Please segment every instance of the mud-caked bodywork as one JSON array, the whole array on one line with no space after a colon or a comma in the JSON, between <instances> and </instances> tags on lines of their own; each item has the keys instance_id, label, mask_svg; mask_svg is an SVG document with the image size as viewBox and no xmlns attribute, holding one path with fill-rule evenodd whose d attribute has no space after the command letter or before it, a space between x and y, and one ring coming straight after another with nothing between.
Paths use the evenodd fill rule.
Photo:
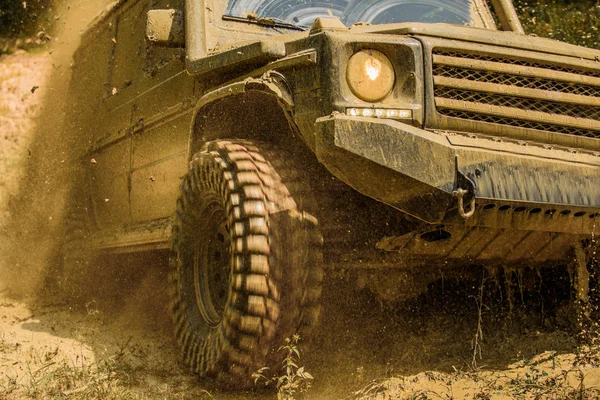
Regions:
<instances>
[{"instance_id":1,"label":"mud-caked bodywork","mask_svg":"<svg viewBox=\"0 0 600 400\"><path fill-rule=\"evenodd\" d=\"M501 262L524 260L544 262L563 259L561 240L570 241L574 235L585 235L594 232L600 196L594 182L598 180L597 138L598 109L595 89L582 83L598 77L594 52L586 58L566 57L569 47L554 46L552 55L532 52L531 48L543 49L546 40L521 37L503 32L486 32L479 38L479 30L455 27L450 35L446 29L413 26L398 28L398 32L415 33L412 57L416 66L415 90L423 90L412 100L425 110L421 121L415 112L411 121L396 121L356 117L343 105L330 116L318 119L316 154L336 175L363 193L403 211L428 224L436 224L441 233L431 237L442 239L431 251L445 257L471 261ZM383 246L400 250L420 246L418 234L412 233L390 241Z\"/></svg>"},{"instance_id":2,"label":"mud-caked bodywork","mask_svg":"<svg viewBox=\"0 0 600 400\"><path fill-rule=\"evenodd\" d=\"M247 380L252 369L268 364L277 341L316 323L323 267L366 272L367 280L384 297L397 300L420 292L414 284L428 267L445 268L478 264L489 266L549 266L569 263L595 233L600 210L600 52L524 34L509 0L493 1L496 20L483 0L423 2L418 8L405 2L180 0L122 0L109 7L85 33L75 59L69 127L84 170L72 189L79 214L85 214L85 247L99 250L128 251L172 249L175 328L189 363L201 374Z\"/></svg>"}]
</instances>

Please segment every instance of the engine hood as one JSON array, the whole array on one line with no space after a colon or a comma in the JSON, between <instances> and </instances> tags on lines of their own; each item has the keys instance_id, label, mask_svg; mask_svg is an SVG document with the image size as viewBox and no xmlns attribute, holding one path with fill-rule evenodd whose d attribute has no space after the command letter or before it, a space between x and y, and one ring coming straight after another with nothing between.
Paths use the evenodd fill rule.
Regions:
<instances>
[{"instance_id":1,"label":"engine hood","mask_svg":"<svg viewBox=\"0 0 600 400\"><path fill-rule=\"evenodd\" d=\"M569 56L597 61L600 67L600 51L580 46L568 44L560 41L533 36L518 34L513 32L501 31L479 28L446 24L406 23L380 25L358 26L351 28L351 33L403 34L407 35L437 37L507 47L534 51L551 54Z\"/></svg>"}]
</instances>

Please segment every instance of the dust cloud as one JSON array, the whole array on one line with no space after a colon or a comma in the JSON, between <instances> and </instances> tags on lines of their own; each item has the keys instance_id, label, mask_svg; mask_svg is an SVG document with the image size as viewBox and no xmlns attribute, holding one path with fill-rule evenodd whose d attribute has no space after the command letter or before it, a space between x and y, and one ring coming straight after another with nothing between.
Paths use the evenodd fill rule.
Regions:
<instances>
[{"instance_id":1,"label":"dust cloud","mask_svg":"<svg viewBox=\"0 0 600 400\"><path fill-rule=\"evenodd\" d=\"M56 4L55 28L51 35L49 51L52 67L46 81L39 83L41 93L45 93L35 131L31 135L27 159L22 167L24 171L18 184L18 194L11 199L8 220L4 229L6 237L0 242L0 250L3 255L0 265L0 289L8 289L11 296L19 298L30 297L40 290L43 279L59 260L59 252L62 235L62 223L66 196L69 190L69 179L76 157L71 145L74 141L74 132L68 132L64 127L67 116L67 96L71 70L72 56L80 41L80 34L99 12L109 4L110 0L82 0L72 1L64 0ZM18 132L24 136L28 133Z\"/></svg>"}]
</instances>

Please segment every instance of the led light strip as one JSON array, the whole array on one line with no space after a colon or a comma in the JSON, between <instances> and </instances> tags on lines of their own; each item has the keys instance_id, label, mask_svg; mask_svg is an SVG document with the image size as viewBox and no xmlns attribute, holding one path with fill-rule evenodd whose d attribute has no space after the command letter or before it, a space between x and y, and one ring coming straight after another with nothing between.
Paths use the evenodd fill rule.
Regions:
<instances>
[{"instance_id":1,"label":"led light strip","mask_svg":"<svg viewBox=\"0 0 600 400\"><path fill-rule=\"evenodd\" d=\"M398 119L412 119L412 110L402 109L371 108L346 108L346 116L361 117L373 117L377 118Z\"/></svg>"}]
</instances>

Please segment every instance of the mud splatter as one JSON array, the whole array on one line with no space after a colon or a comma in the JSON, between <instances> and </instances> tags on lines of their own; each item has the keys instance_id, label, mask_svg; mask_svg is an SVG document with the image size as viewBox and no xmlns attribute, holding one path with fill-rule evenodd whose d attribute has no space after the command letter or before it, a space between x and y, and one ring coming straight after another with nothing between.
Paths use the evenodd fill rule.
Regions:
<instances>
[{"instance_id":1,"label":"mud splatter","mask_svg":"<svg viewBox=\"0 0 600 400\"><path fill-rule=\"evenodd\" d=\"M41 56L36 67L39 71L16 89L17 96L3 97L4 107L11 109L30 104L35 115L33 124L19 124L18 119L8 119L7 124L17 124L11 130L22 146L15 151L27 151L27 157L21 157L17 154L10 158L17 161L7 168L20 171L9 178L10 190L1 197L4 204L9 203L2 224L3 239L1 243L3 257L0 263L0 286L10 290L13 296L24 297L31 296L39 289L41 280L50 265L55 262L61 239L61 223L63 215L65 196L69 188L69 175L74 156L71 151L72 133L63 129L67 96L73 52L78 46L80 33L109 1L105 0L81 1L67 2L56 11L61 17L53 34L47 55ZM44 70L50 72L44 79ZM23 57L31 57L22 52ZM30 90L36 86L40 89Z\"/></svg>"}]
</instances>

